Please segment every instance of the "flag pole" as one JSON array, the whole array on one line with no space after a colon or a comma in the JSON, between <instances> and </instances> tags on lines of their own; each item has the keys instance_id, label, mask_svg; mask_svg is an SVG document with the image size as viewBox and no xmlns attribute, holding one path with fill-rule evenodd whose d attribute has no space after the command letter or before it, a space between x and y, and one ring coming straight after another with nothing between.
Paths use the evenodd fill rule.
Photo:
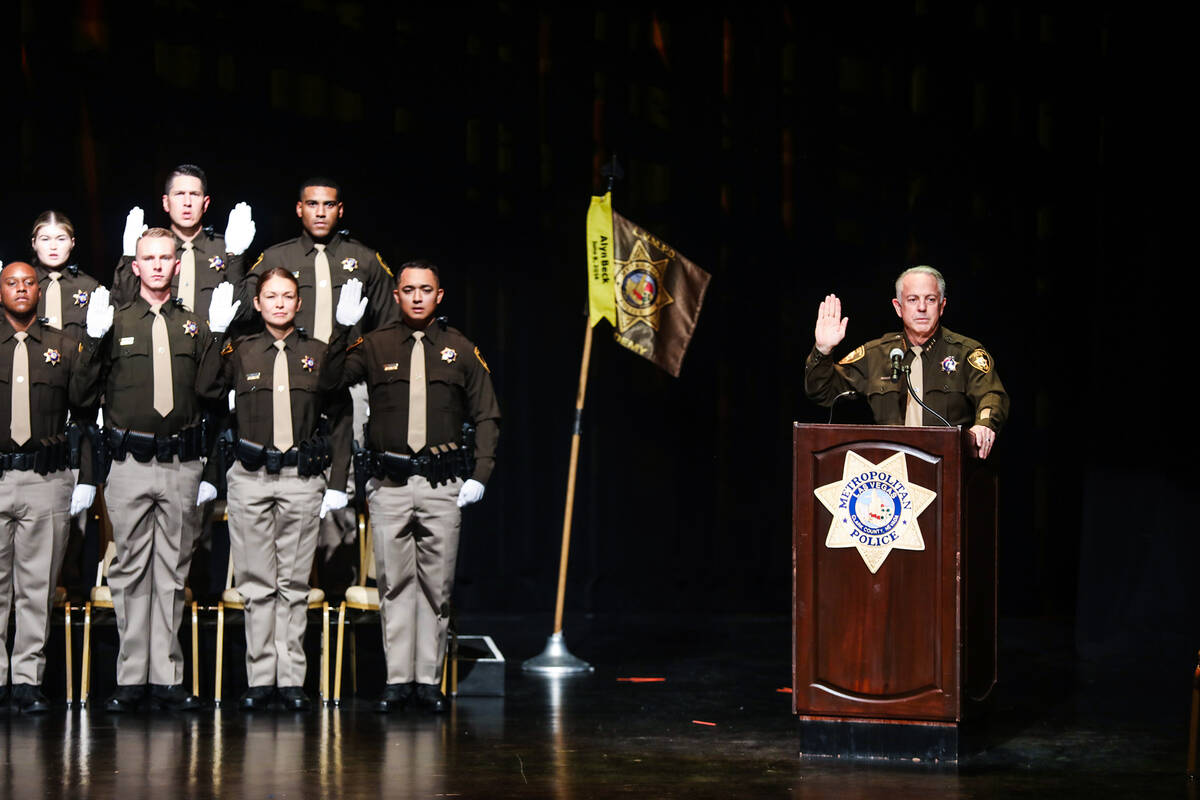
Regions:
<instances>
[{"instance_id":1,"label":"flag pole","mask_svg":"<svg viewBox=\"0 0 1200 800\"><path fill-rule=\"evenodd\" d=\"M566 646L563 634L563 617L566 582L579 450L582 431L582 412L585 400L593 334L590 317L585 315L585 336L573 422L566 496L562 532L562 540L555 610L554 628L542 653L523 662L522 670L547 675L568 675L595 671L593 666L571 654Z\"/></svg>"}]
</instances>

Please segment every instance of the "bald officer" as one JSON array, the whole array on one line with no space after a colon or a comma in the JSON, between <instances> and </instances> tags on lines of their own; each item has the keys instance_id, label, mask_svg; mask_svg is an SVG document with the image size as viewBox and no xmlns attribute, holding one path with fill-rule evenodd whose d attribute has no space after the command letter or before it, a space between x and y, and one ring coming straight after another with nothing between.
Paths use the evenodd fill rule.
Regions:
<instances>
[{"instance_id":1,"label":"bald officer","mask_svg":"<svg viewBox=\"0 0 1200 800\"><path fill-rule=\"evenodd\" d=\"M68 410L77 410L90 393L89 374L79 368L79 343L43 322L36 314L40 294L37 273L29 263L13 262L0 271L0 301L4 305L0 326L0 701L8 699L10 665L12 703L23 713L32 714L48 711L48 703L41 691L45 663L44 648L48 636L53 595L66 546L69 517L89 508L96 495L90 453L84 455L78 486L70 470L71 454L65 434ZM11 609L16 608L15 632L11 665L6 641Z\"/></svg>"}]
</instances>

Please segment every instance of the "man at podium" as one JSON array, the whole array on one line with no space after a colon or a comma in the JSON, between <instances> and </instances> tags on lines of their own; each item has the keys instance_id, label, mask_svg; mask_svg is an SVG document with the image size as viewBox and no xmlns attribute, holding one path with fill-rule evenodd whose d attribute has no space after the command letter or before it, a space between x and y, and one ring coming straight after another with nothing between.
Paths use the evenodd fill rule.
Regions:
<instances>
[{"instance_id":1,"label":"man at podium","mask_svg":"<svg viewBox=\"0 0 1200 800\"><path fill-rule=\"evenodd\" d=\"M822 405L830 406L840 395L852 391L865 396L877 424L917 426L942 424L931 410L951 424L967 426L980 458L987 457L1008 414L1009 398L999 378L992 356L979 342L953 332L939 323L946 306L945 279L939 271L928 266L918 266L905 270L896 281L896 296L892 303L904 329L862 344L835 364L830 356L846 335L848 317L842 317L841 300L830 293L820 304L815 329L815 345L805 364L805 390L810 399ZM927 408L913 397L914 392Z\"/></svg>"}]
</instances>

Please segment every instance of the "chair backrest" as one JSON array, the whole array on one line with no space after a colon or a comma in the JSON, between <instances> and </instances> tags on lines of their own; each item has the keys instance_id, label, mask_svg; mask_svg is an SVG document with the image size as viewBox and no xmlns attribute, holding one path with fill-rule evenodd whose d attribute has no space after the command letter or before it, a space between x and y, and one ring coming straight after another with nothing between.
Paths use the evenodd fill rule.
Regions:
<instances>
[{"instance_id":1,"label":"chair backrest","mask_svg":"<svg viewBox=\"0 0 1200 800\"><path fill-rule=\"evenodd\" d=\"M108 575L111 563L116 554L116 549L115 542L110 540L107 545L105 551L104 556L97 565L96 586L101 586Z\"/></svg>"}]
</instances>

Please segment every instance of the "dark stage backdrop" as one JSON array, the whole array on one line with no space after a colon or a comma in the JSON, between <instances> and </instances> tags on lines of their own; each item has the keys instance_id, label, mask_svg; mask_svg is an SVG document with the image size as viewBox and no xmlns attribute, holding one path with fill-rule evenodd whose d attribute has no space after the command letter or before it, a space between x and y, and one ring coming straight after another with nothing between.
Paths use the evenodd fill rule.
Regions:
<instances>
[{"instance_id":1,"label":"dark stage backdrop","mask_svg":"<svg viewBox=\"0 0 1200 800\"><path fill-rule=\"evenodd\" d=\"M208 219L220 229L235 202L251 202L259 229L253 251L296 234L295 186L312 172L333 175L343 184L347 227L392 262L430 256L447 268L445 313L481 346L494 372L505 415L500 466L483 504L468 511L456 599L462 610L548 610L553 604L571 415L583 335L585 210L602 162L615 152L627 171L614 205L713 273L712 289L678 381L600 336L596 342L586 411L568 609L787 612L790 593L790 422L825 419L802 393L801 374L819 299L837 291L851 319L846 349L897 326L889 302L895 273L910 263L934 263L949 277L947 325L986 342L1013 397L1013 416L994 457L1002 474L1001 606L1005 615L1075 616L1084 646L1186 629L1197 551L1189 506L1197 475L1189 443L1171 429L1190 365L1190 284L1162 237L1185 223L1167 191L1177 183L1176 38L1155 12L1102 3L1069 11L1054 2L747 3L635 5L385 4L315 0L292 4L157 2L146 5L88 1L9 4L3 14L5 107L0 132L0 259L26 256L29 223L44 208L61 208L77 222L80 263L103 280L112 274L126 210L139 203L157 223L161 182L171 165L193 161L208 169L213 200Z\"/></svg>"}]
</instances>

